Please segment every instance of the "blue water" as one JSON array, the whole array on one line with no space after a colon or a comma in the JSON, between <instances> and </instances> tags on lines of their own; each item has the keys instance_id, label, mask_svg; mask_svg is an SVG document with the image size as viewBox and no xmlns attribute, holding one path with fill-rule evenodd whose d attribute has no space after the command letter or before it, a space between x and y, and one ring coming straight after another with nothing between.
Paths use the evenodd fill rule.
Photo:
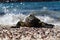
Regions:
<instances>
[{"instance_id":1,"label":"blue water","mask_svg":"<svg viewBox=\"0 0 60 40\"><path fill-rule=\"evenodd\" d=\"M26 14L32 11L32 10L37 11L41 10L42 9L46 9L52 11L60 11L60 1L56 1L58 2L24 2L20 3L22 2L10 3L0 3L0 11L3 12L4 11L10 13L12 12L17 14L23 12L21 13ZM60 14L59 13L55 13L55 16L60 17ZM44 14L43 13L43 15L44 15Z\"/></svg>"},{"instance_id":2,"label":"blue water","mask_svg":"<svg viewBox=\"0 0 60 40\"><path fill-rule=\"evenodd\" d=\"M47 21L50 21L50 18L49 17L53 18L54 19L54 23L55 23L55 21L60 21L60 1L56 1L56 2L15 2L15 3L0 3L0 15L2 15L2 16L5 15L6 18L5 20L8 20L10 18L11 20L9 22L12 22L12 19L13 19L12 16L11 16L12 14L16 14L17 15L18 14L19 15L19 14L23 14L26 15L26 14L29 15L30 13L35 13L35 15L37 15L37 16L48 16L48 17L46 17L45 19L43 18L46 21L47 20ZM11 15L6 15L9 16L8 19L5 14L11 14ZM2 21L0 24L3 22L3 23L6 23L5 21ZM15 16L14 16L15 19L18 18L18 16L15 18ZM0 21L5 19L1 19ZM20 15L19 17L21 17ZM16 22L16 20L14 22ZM3 14L3 15L2 14ZM4 18L4 17L3 17ZM11 18L12 18L12 19ZM49 19L49 20L48 19ZM8 22L7 22L8 23ZM59 23L59 22L58 23Z\"/></svg>"},{"instance_id":3,"label":"blue water","mask_svg":"<svg viewBox=\"0 0 60 40\"><path fill-rule=\"evenodd\" d=\"M60 10L60 2L59 1L57 2L24 2L20 3L22 2L18 3L20 2L12 3L0 3L0 8L5 6L6 7L8 8L6 9L12 9L16 8L22 10L39 10L43 7L46 7L50 10L56 10L56 11Z\"/></svg>"}]
</instances>

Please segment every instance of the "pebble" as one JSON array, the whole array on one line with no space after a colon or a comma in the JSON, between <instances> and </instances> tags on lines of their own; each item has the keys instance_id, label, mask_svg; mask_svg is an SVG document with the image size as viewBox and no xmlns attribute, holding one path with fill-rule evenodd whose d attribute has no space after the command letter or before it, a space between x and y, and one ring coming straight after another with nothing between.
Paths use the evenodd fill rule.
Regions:
<instances>
[{"instance_id":1,"label":"pebble","mask_svg":"<svg viewBox=\"0 0 60 40\"><path fill-rule=\"evenodd\" d=\"M3 40L5 39L5 40L59 40L60 37L60 30L59 29L53 28L53 29L50 29L50 28L32 28L32 27L30 28L30 27L25 27L25 28L24 27L21 27L21 29L19 28L19 29L12 29L11 27L10 29L2 29L2 30L0 30L0 32L1 34L0 35L2 35L2 36L0 36L0 40L2 40L2 38L3 38ZM54 36L54 34L58 34ZM3 37L3 36L5 36ZM4 38L4 37L6 37ZM53 35L53 36L52 36Z\"/></svg>"}]
</instances>

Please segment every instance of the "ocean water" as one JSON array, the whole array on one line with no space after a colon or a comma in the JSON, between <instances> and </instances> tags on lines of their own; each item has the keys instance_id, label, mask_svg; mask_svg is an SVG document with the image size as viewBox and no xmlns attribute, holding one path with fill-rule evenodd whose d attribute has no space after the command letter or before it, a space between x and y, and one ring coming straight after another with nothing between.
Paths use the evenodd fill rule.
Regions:
<instances>
[{"instance_id":1,"label":"ocean water","mask_svg":"<svg viewBox=\"0 0 60 40\"><path fill-rule=\"evenodd\" d=\"M4 25L14 25L19 21L25 21L25 19L28 15L29 17L29 14L33 14L42 21L49 24L52 24L60 26L60 1L56 1L58 2L22 2L8 3L0 3L0 26L1 24Z\"/></svg>"}]
</instances>

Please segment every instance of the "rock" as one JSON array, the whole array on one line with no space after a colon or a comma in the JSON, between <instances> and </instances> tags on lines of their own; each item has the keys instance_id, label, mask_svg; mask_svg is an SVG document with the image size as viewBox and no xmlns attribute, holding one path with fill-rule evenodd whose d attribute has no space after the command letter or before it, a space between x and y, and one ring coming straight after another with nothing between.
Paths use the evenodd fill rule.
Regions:
<instances>
[{"instance_id":1,"label":"rock","mask_svg":"<svg viewBox=\"0 0 60 40\"><path fill-rule=\"evenodd\" d=\"M58 32L57 37L60 38L60 33L59 34Z\"/></svg>"},{"instance_id":2,"label":"rock","mask_svg":"<svg viewBox=\"0 0 60 40\"><path fill-rule=\"evenodd\" d=\"M25 27L23 26L30 27L38 27L36 28L40 27L49 28L53 28L54 25L45 23L40 21L38 18L31 14L25 19L25 22L20 21L15 25L17 26L11 28L20 28L20 26Z\"/></svg>"},{"instance_id":3,"label":"rock","mask_svg":"<svg viewBox=\"0 0 60 40\"><path fill-rule=\"evenodd\" d=\"M53 28L54 26L55 25L45 23L45 27L48 28Z\"/></svg>"},{"instance_id":4,"label":"rock","mask_svg":"<svg viewBox=\"0 0 60 40\"><path fill-rule=\"evenodd\" d=\"M44 27L45 25L45 23L43 22L39 22L39 26Z\"/></svg>"},{"instance_id":5,"label":"rock","mask_svg":"<svg viewBox=\"0 0 60 40\"><path fill-rule=\"evenodd\" d=\"M13 26L10 28L20 28L21 24L20 20L16 25L17 26Z\"/></svg>"},{"instance_id":6,"label":"rock","mask_svg":"<svg viewBox=\"0 0 60 40\"><path fill-rule=\"evenodd\" d=\"M55 25L45 23L43 22L39 22L39 26L46 28L53 28L54 26Z\"/></svg>"},{"instance_id":7,"label":"rock","mask_svg":"<svg viewBox=\"0 0 60 40\"><path fill-rule=\"evenodd\" d=\"M21 21L20 21L16 24L16 28L17 26L19 28L21 25L22 27L25 26L25 23Z\"/></svg>"},{"instance_id":8,"label":"rock","mask_svg":"<svg viewBox=\"0 0 60 40\"><path fill-rule=\"evenodd\" d=\"M26 26L33 27L37 27L40 21L40 20L33 15L32 14L26 18L25 22Z\"/></svg>"},{"instance_id":9,"label":"rock","mask_svg":"<svg viewBox=\"0 0 60 40\"><path fill-rule=\"evenodd\" d=\"M13 26L10 28L20 28L21 25L22 27L25 26L25 23L21 21L17 21L19 22L15 25L17 26Z\"/></svg>"}]
</instances>

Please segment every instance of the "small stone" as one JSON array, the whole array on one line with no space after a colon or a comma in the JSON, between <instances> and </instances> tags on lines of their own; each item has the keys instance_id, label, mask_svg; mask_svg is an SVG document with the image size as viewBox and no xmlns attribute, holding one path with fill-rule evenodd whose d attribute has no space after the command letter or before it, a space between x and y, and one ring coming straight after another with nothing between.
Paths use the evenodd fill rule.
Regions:
<instances>
[{"instance_id":1,"label":"small stone","mask_svg":"<svg viewBox=\"0 0 60 40\"><path fill-rule=\"evenodd\" d=\"M59 34L58 32L57 37L60 38L60 33Z\"/></svg>"}]
</instances>

